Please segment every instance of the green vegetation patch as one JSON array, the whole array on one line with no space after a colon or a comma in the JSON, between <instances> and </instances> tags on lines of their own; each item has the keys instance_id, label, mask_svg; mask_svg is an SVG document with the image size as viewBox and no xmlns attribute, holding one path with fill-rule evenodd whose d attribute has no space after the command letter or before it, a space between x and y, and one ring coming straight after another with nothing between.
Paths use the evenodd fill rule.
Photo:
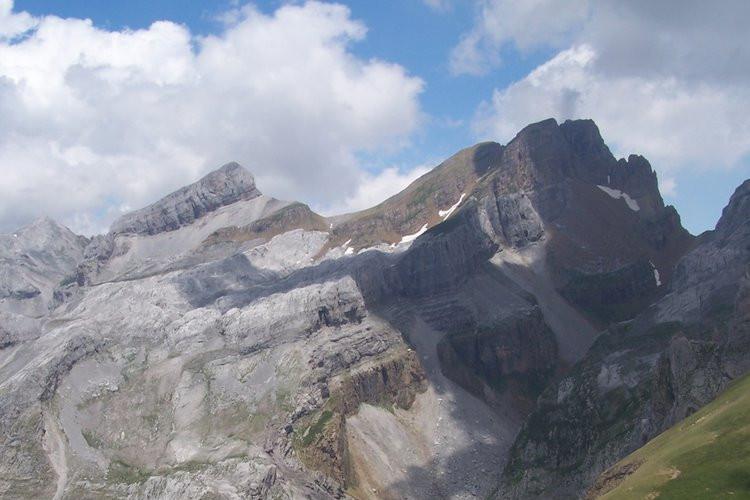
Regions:
<instances>
[{"instance_id":1,"label":"green vegetation patch","mask_svg":"<svg viewBox=\"0 0 750 500\"><path fill-rule=\"evenodd\" d=\"M300 442L303 447L306 447L317 441L318 436L322 434L326 424L330 421L333 416L333 412L329 410L324 410L320 415L315 423L306 429L300 438Z\"/></svg>"},{"instance_id":2,"label":"green vegetation patch","mask_svg":"<svg viewBox=\"0 0 750 500\"><path fill-rule=\"evenodd\" d=\"M645 445L615 466L624 469L628 464L643 462L640 466L620 484L600 498L611 499L652 498L666 499L701 498L750 498L750 376L746 376L733 384L713 402Z\"/></svg>"},{"instance_id":3,"label":"green vegetation patch","mask_svg":"<svg viewBox=\"0 0 750 500\"><path fill-rule=\"evenodd\" d=\"M89 447L97 449L102 448L105 446L101 439L93 432L88 430L82 430L81 432L84 439Z\"/></svg>"},{"instance_id":4,"label":"green vegetation patch","mask_svg":"<svg viewBox=\"0 0 750 500\"><path fill-rule=\"evenodd\" d=\"M137 484L145 481L150 477L150 473L144 469L134 466L133 466L121 461L116 460L111 462L107 474L107 482L114 483Z\"/></svg>"}]
</instances>

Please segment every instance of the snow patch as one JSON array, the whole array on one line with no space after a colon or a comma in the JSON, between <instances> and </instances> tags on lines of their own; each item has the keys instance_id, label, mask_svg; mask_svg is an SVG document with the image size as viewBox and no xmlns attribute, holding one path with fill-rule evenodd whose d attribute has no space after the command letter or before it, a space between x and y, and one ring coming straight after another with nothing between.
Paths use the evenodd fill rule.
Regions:
<instances>
[{"instance_id":1,"label":"snow patch","mask_svg":"<svg viewBox=\"0 0 750 500\"><path fill-rule=\"evenodd\" d=\"M426 232L428 228L428 224L426 222L419 231L413 234L409 235L403 236L399 244L407 243L412 242L417 238Z\"/></svg>"},{"instance_id":2,"label":"snow patch","mask_svg":"<svg viewBox=\"0 0 750 500\"><path fill-rule=\"evenodd\" d=\"M465 196L465 193L462 193L459 199L456 203L446 210L440 210L438 211L438 215L444 220L448 218L458 207L462 202Z\"/></svg>"},{"instance_id":3,"label":"snow patch","mask_svg":"<svg viewBox=\"0 0 750 500\"><path fill-rule=\"evenodd\" d=\"M653 270L655 282L656 282L656 286L658 287L662 285L662 283L660 279L660 275L658 270L655 265L651 262L650 263L650 264Z\"/></svg>"},{"instance_id":4,"label":"snow patch","mask_svg":"<svg viewBox=\"0 0 750 500\"><path fill-rule=\"evenodd\" d=\"M632 199L628 194L616 189L613 189L606 186L598 185L597 187L606 193L611 197L615 199L623 199L631 210L636 212L640 210L640 208L636 200Z\"/></svg>"},{"instance_id":5,"label":"snow patch","mask_svg":"<svg viewBox=\"0 0 750 500\"><path fill-rule=\"evenodd\" d=\"M353 255L354 253L354 248L349 246L350 242L351 244L352 239L351 238L345 242L342 246L341 248L345 249L343 255Z\"/></svg>"}]
</instances>

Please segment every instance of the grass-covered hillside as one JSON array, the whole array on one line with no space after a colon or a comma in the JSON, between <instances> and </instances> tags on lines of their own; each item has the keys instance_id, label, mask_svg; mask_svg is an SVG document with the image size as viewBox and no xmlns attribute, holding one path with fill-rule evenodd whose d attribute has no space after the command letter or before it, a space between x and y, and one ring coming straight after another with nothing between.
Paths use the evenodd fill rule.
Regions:
<instances>
[{"instance_id":1,"label":"grass-covered hillside","mask_svg":"<svg viewBox=\"0 0 750 500\"><path fill-rule=\"evenodd\" d=\"M648 443L604 473L589 493L591 498L613 499L670 499L725 498L729 499L750 498L750 374L734 383L713 402Z\"/></svg>"}]
</instances>

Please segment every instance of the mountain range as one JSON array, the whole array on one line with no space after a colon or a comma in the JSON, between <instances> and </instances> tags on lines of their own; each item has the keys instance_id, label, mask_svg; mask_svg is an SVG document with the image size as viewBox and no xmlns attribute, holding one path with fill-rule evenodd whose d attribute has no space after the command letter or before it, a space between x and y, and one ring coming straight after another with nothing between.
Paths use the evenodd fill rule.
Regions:
<instances>
[{"instance_id":1,"label":"mountain range","mask_svg":"<svg viewBox=\"0 0 750 500\"><path fill-rule=\"evenodd\" d=\"M262 194L249 171L233 162L146 207L116 219L108 233L86 239L46 217L0 239L0 490L2 498L441 498L628 498L624 487L634 481L648 496L695 476L670 462L657 436L700 411L750 369L750 179L736 189L714 230L694 237L682 227L676 208L664 204L654 170L643 156L615 159L592 120L557 122L551 119L524 127L507 145L487 141L458 152L385 202L360 212L324 218L303 203L284 201ZM750 495L750 483L717 481L705 487ZM667 472L658 482L641 480L658 459Z\"/></svg>"}]
</instances>

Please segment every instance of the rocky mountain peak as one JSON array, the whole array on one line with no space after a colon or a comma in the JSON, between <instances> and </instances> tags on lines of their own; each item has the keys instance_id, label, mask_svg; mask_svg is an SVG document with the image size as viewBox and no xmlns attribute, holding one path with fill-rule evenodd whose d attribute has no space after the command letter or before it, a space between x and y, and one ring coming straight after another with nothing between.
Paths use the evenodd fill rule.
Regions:
<instances>
[{"instance_id":1,"label":"rocky mountain peak","mask_svg":"<svg viewBox=\"0 0 750 500\"><path fill-rule=\"evenodd\" d=\"M750 201L750 179L743 182L734 192L727 206L723 209L721 218L719 220L716 227L716 233L721 239L733 233L738 229L744 226L748 227L746 231L750 232Z\"/></svg>"},{"instance_id":2,"label":"rocky mountain peak","mask_svg":"<svg viewBox=\"0 0 750 500\"><path fill-rule=\"evenodd\" d=\"M263 194L257 189L252 174L236 162L231 162L208 174L199 180L172 193L153 204L125 215L114 222L111 228L111 233L156 234L162 232L174 230L191 223L202 216L219 208L243 200L250 200Z\"/></svg>"},{"instance_id":3,"label":"rocky mountain peak","mask_svg":"<svg viewBox=\"0 0 750 500\"><path fill-rule=\"evenodd\" d=\"M568 120L559 125L553 118L529 125L521 130L508 145L502 163L504 182L514 189L530 190L568 180L575 180L598 186L615 197L627 195L640 206L640 216L650 219L660 218L664 204L658 188L657 176L648 161L640 155L631 155L626 159L616 159L606 144L593 120Z\"/></svg>"},{"instance_id":4,"label":"rocky mountain peak","mask_svg":"<svg viewBox=\"0 0 750 500\"><path fill-rule=\"evenodd\" d=\"M78 236L69 229L47 216L43 216L36 219L30 223L7 235L1 235L0 244L4 239L6 244L2 245L7 250L11 248L22 249L45 249L49 247L55 247L70 243L77 247L84 244L85 240L82 236Z\"/></svg>"},{"instance_id":5,"label":"rocky mountain peak","mask_svg":"<svg viewBox=\"0 0 750 500\"><path fill-rule=\"evenodd\" d=\"M559 126L561 132L572 149L575 154L580 158L587 158L589 165L597 165L599 168L591 169L587 173L591 174L593 169L596 178L591 180L598 181L603 181L605 175L609 174L608 170L614 162L614 158L601 135L598 127L593 120L587 119L579 120L567 120Z\"/></svg>"},{"instance_id":6,"label":"rocky mountain peak","mask_svg":"<svg viewBox=\"0 0 750 500\"><path fill-rule=\"evenodd\" d=\"M49 219L40 219L16 234L0 236L0 360L0 439L0 497L47 498L80 494L92 497L201 497L221 494L216 485L252 498L434 497L573 498L602 469L665 427L666 419L711 396L713 383L739 363L698 371L692 386L690 370L714 356L737 290L746 285L750 235L750 181L739 188L713 235L697 243L682 229L676 210L662 205L655 174L645 157L613 158L593 120L557 122L551 119L527 126L506 146L489 141L459 151L397 194L368 210L328 219L306 206L262 196L249 172L234 162L115 222L110 233L85 241ZM693 321L709 309L721 313L702 344ZM721 350L748 356L750 341L736 334ZM506 464L511 485L498 477Z\"/></svg>"},{"instance_id":7,"label":"rocky mountain peak","mask_svg":"<svg viewBox=\"0 0 750 500\"><path fill-rule=\"evenodd\" d=\"M39 233L57 233L68 230L66 228L54 220L47 216L42 216L35 219L30 223L22 227L16 231L16 234Z\"/></svg>"}]
</instances>

